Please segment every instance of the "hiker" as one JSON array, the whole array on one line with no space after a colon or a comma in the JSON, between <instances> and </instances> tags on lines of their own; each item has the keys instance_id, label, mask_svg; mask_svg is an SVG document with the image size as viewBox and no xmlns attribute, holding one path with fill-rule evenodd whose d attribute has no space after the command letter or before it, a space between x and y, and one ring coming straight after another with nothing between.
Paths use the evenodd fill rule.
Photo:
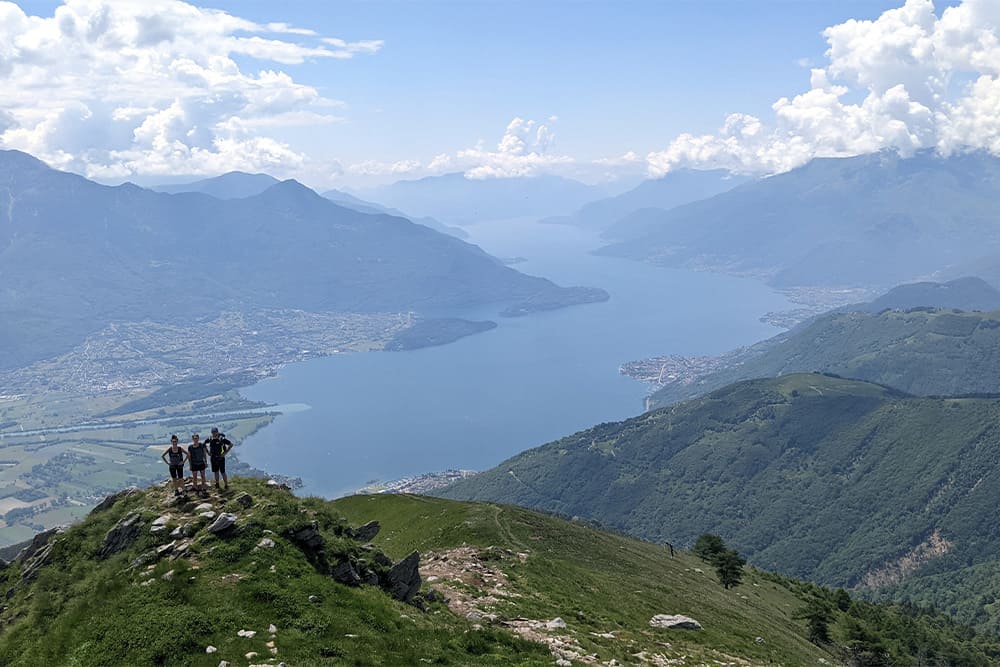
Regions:
<instances>
[{"instance_id":1,"label":"hiker","mask_svg":"<svg viewBox=\"0 0 1000 667\"><path fill-rule=\"evenodd\" d=\"M200 440L200 435L196 433L192 435L192 443L188 448L189 459L195 491L200 495L207 496L207 483L205 470L207 466L207 449L204 444ZM198 479L200 474L201 480L200 486Z\"/></svg>"},{"instance_id":2,"label":"hiker","mask_svg":"<svg viewBox=\"0 0 1000 667\"><path fill-rule=\"evenodd\" d=\"M211 429L211 436L208 442L210 454L211 469L214 475L216 488L220 487L220 473L224 484L224 488L228 490L228 478L226 472L226 455L233 447L233 443L222 434L216 426Z\"/></svg>"},{"instance_id":3,"label":"hiker","mask_svg":"<svg viewBox=\"0 0 1000 667\"><path fill-rule=\"evenodd\" d=\"M179 437L175 434L170 437L170 447L164 451L161 457L168 465L174 488L174 495L177 496L181 495L184 481L184 466L188 459L188 454L186 450L179 446Z\"/></svg>"}]
</instances>

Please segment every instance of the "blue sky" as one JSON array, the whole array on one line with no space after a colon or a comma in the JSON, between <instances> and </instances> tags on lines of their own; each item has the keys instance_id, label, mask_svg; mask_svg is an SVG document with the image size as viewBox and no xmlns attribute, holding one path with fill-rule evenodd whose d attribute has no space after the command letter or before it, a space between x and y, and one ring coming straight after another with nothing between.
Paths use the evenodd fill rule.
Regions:
<instances>
[{"instance_id":1,"label":"blue sky","mask_svg":"<svg viewBox=\"0 0 1000 667\"><path fill-rule=\"evenodd\" d=\"M299 2L146 0L142 2L26 1L0 4L22 14L2 21L0 38L16 46L6 68L0 55L0 115L0 146L32 151L56 165L107 180L152 180L238 168L295 176L319 186L354 185L460 170L479 178L555 172L588 180L640 174L658 175L681 165L767 172L791 168L813 156L849 154L888 147L906 151L930 147L991 146L998 138L974 129L987 127L998 70L993 52L969 65L942 47L944 34L971 43L1000 34L994 0L783 0L728 0L641 2ZM81 54L78 67L42 55L46 48ZM941 79L963 82L951 97L930 90ZM167 31L170 40L147 40L151 21ZM106 32L99 41L81 37L97 21ZM233 47L234 39L248 36L261 41ZM128 71L131 88L115 80L122 71ZM965 89L984 78L979 91ZM972 100L959 110L956 98Z\"/></svg>"}]
</instances>

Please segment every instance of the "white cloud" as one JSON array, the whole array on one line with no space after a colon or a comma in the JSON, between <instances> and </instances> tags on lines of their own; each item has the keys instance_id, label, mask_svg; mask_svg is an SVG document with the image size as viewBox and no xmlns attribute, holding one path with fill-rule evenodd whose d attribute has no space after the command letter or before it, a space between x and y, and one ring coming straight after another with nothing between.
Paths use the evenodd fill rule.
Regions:
<instances>
[{"instance_id":1,"label":"white cloud","mask_svg":"<svg viewBox=\"0 0 1000 667\"><path fill-rule=\"evenodd\" d=\"M648 154L650 175L659 176L679 166L722 167L739 171L772 173L789 170L815 157L847 156L891 148L905 155L930 147L946 154L967 149L987 149L1000 154L1000 3L996 0L968 0L937 15L932 0L908 0L902 7L885 12L875 20L850 20L823 31L828 44L826 67L811 69L810 89L793 97L778 99L772 106L775 116L767 122L745 114L731 114L717 133L706 135L681 134L666 149Z\"/></svg>"},{"instance_id":2,"label":"white cloud","mask_svg":"<svg viewBox=\"0 0 1000 667\"><path fill-rule=\"evenodd\" d=\"M236 56L287 66L318 59L344 59L379 51L382 41L370 40L350 42L284 23L259 24L221 11L200 8L180 0L65 0L50 17L29 16L14 3L0 1L0 146L28 151L55 165L94 176L125 177L136 174L212 174L233 169L260 170L291 173L306 162L307 157L265 133L269 128L336 122L339 104L270 65L254 72L239 67Z\"/></svg>"},{"instance_id":3,"label":"white cloud","mask_svg":"<svg viewBox=\"0 0 1000 667\"><path fill-rule=\"evenodd\" d=\"M510 121L495 148L491 149L482 140L473 147L460 150L452 155L440 155L434 158L429 165L429 171L440 173L459 170L464 172L467 178L476 179L534 176L561 166L572 165L575 161L571 157L550 152L555 138L552 126L559 119L552 115L545 124L517 117Z\"/></svg>"}]
</instances>

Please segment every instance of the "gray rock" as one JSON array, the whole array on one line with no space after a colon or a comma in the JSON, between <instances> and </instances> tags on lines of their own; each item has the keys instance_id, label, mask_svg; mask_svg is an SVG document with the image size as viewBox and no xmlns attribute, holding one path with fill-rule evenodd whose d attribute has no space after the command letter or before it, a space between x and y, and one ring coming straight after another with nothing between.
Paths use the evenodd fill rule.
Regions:
<instances>
[{"instance_id":1,"label":"gray rock","mask_svg":"<svg viewBox=\"0 0 1000 667\"><path fill-rule=\"evenodd\" d=\"M330 575L336 581L351 586L359 586L362 580L350 562L346 560L340 562L332 568Z\"/></svg>"},{"instance_id":2,"label":"gray rock","mask_svg":"<svg viewBox=\"0 0 1000 667\"><path fill-rule=\"evenodd\" d=\"M289 529L285 534L303 553L308 561L321 573L329 573L329 566L325 551L325 540L319 531L317 522L313 521L308 525L293 529Z\"/></svg>"},{"instance_id":3,"label":"gray rock","mask_svg":"<svg viewBox=\"0 0 1000 667\"><path fill-rule=\"evenodd\" d=\"M52 551L58 540L54 539L50 536L42 547L33 553L30 558L23 560L22 581L26 582L35 578L41 568L49 564Z\"/></svg>"},{"instance_id":4,"label":"gray rock","mask_svg":"<svg viewBox=\"0 0 1000 667\"><path fill-rule=\"evenodd\" d=\"M206 520L210 521L216 518L216 514L214 511L202 511L198 516Z\"/></svg>"},{"instance_id":5,"label":"gray rock","mask_svg":"<svg viewBox=\"0 0 1000 667\"><path fill-rule=\"evenodd\" d=\"M560 617L557 617L552 620L547 622L544 626L548 629L562 629L568 627L564 620Z\"/></svg>"},{"instance_id":6,"label":"gray rock","mask_svg":"<svg viewBox=\"0 0 1000 667\"><path fill-rule=\"evenodd\" d=\"M388 573L385 588L395 599L405 602L410 602L419 591L421 583L419 571L419 553L415 551L394 566Z\"/></svg>"},{"instance_id":7,"label":"gray rock","mask_svg":"<svg viewBox=\"0 0 1000 667\"><path fill-rule=\"evenodd\" d=\"M650 626L659 628L674 629L701 630L702 626L696 619L681 615L656 614L649 622Z\"/></svg>"},{"instance_id":8,"label":"gray rock","mask_svg":"<svg viewBox=\"0 0 1000 667\"><path fill-rule=\"evenodd\" d=\"M193 511L199 513L213 510L214 506L211 503L205 502L201 503L194 507Z\"/></svg>"},{"instance_id":9,"label":"gray rock","mask_svg":"<svg viewBox=\"0 0 1000 667\"><path fill-rule=\"evenodd\" d=\"M55 535L59 532L59 528L53 528L36 534L28 545L23 548L14 559L14 562L23 563L32 558L36 553L44 548Z\"/></svg>"},{"instance_id":10,"label":"gray rock","mask_svg":"<svg viewBox=\"0 0 1000 667\"><path fill-rule=\"evenodd\" d=\"M117 524L110 529L106 535L102 546L98 554L99 558L104 559L129 547L138 539L143 524L140 513L136 512L131 512L120 520Z\"/></svg>"},{"instance_id":11,"label":"gray rock","mask_svg":"<svg viewBox=\"0 0 1000 667\"><path fill-rule=\"evenodd\" d=\"M94 514L108 509L114 505L117 501L135 494L140 490L136 487L132 486L107 496L91 510L90 514Z\"/></svg>"},{"instance_id":12,"label":"gray rock","mask_svg":"<svg viewBox=\"0 0 1000 667\"><path fill-rule=\"evenodd\" d=\"M321 597L314 595L309 595L308 597L308 601L312 603L318 603L322 601Z\"/></svg>"},{"instance_id":13,"label":"gray rock","mask_svg":"<svg viewBox=\"0 0 1000 667\"><path fill-rule=\"evenodd\" d=\"M392 561L387 555L380 551L374 553L374 558L375 562L386 567L392 566Z\"/></svg>"},{"instance_id":14,"label":"gray rock","mask_svg":"<svg viewBox=\"0 0 1000 667\"><path fill-rule=\"evenodd\" d=\"M257 548L264 548L269 549L275 547L275 541L268 537L263 537L257 545Z\"/></svg>"},{"instance_id":15,"label":"gray rock","mask_svg":"<svg viewBox=\"0 0 1000 667\"><path fill-rule=\"evenodd\" d=\"M353 531L353 538L358 541L364 543L371 542L376 537L380 530L380 525L378 521L372 520Z\"/></svg>"},{"instance_id":16,"label":"gray rock","mask_svg":"<svg viewBox=\"0 0 1000 667\"><path fill-rule=\"evenodd\" d=\"M233 502L234 502L243 509L247 509L251 507L253 503L252 497L247 493L243 492L235 498Z\"/></svg>"},{"instance_id":17,"label":"gray rock","mask_svg":"<svg viewBox=\"0 0 1000 667\"><path fill-rule=\"evenodd\" d=\"M208 531L212 533L221 533L230 529L234 526L238 518L237 514L227 513L223 513L216 518L207 528Z\"/></svg>"}]
</instances>

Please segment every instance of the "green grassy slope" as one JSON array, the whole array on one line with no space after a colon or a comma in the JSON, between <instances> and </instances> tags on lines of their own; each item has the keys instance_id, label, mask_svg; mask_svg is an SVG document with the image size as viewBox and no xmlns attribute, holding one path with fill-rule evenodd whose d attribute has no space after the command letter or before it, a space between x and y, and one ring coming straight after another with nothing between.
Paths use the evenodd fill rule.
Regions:
<instances>
[{"instance_id":1,"label":"green grassy slope","mask_svg":"<svg viewBox=\"0 0 1000 667\"><path fill-rule=\"evenodd\" d=\"M979 607L972 598L957 602L936 578L973 564L1000 561L1000 527L995 520L995 509L1000 503L1000 399L917 399L877 385L813 374L796 374L775 379L741 382L700 398L618 423L604 424L519 455L480 475L455 484L441 492L448 497L501 501L591 518L641 537L688 545L705 530L723 535L759 566L826 583L891 593L900 585L912 598L949 607L962 619L1000 633L1000 609ZM1000 588L985 593L1000 595Z\"/></svg>"},{"instance_id":2,"label":"green grassy slope","mask_svg":"<svg viewBox=\"0 0 1000 667\"><path fill-rule=\"evenodd\" d=\"M650 406L655 408L697 396L740 380L800 372L822 371L892 386L918 395L947 395L1000 392L1000 312L986 313L920 308L906 311L888 310L876 313L862 312L834 313L820 317L807 325L754 346L739 358L742 363L711 373L690 384L668 385L651 395Z\"/></svg>"},{"instance_id":3,"label":"green grassy slope","mask_svg":"<svg viewBox=\"0 0 1000 667\"><path fill-rule=\"evenodd\" d=\"M232 664L345 665L552 665L559 655L575 664L772 665L833 665L853 656L863 664L907 664L917 654L956 665L985 666L1000 649L947 621L837 596L832 591L747 569L742 586L724 590L710 567L683 551L671 556L668 549L514 507L409 496L364 496L336 500L302 499L254 480L238 479L234 485L254 496L249 508L239 505L238 492L211 496L213 507L238 514L235 532L212 536L189 505L169 503L162 486L128 496L53 539L51 551L33 577L24 578L31 559L0 570L0 591L12 591L0 613L0 665L218 665L222 659ZM317 570L315 551L297 546L289 531L313 524L319 527L330 564L346 559L361 571L386 569L378 564L383 553L396 561L419 549L424 583L421 599L432 600L432 589L450 599L426 602L424 611L396 601L379 586L347 587ZM97 554L110 528L137 513L144 523L134 544L102 560ZM831 644L811 644L802 611L809 602L829 605ZM659 613L685 614L702 622L702 631L651 628L649 619ZM383 525L371 547L349 539L346 527L375 519ZM169 530L189 523L195 528L188 538L168 537ZM165 531L150 532L153 518L169 514ZM155 556L157 549L173 541L173 550ZM254 630L254 637L240 637L239 630Z\"/></svg>"}]
</instances>

